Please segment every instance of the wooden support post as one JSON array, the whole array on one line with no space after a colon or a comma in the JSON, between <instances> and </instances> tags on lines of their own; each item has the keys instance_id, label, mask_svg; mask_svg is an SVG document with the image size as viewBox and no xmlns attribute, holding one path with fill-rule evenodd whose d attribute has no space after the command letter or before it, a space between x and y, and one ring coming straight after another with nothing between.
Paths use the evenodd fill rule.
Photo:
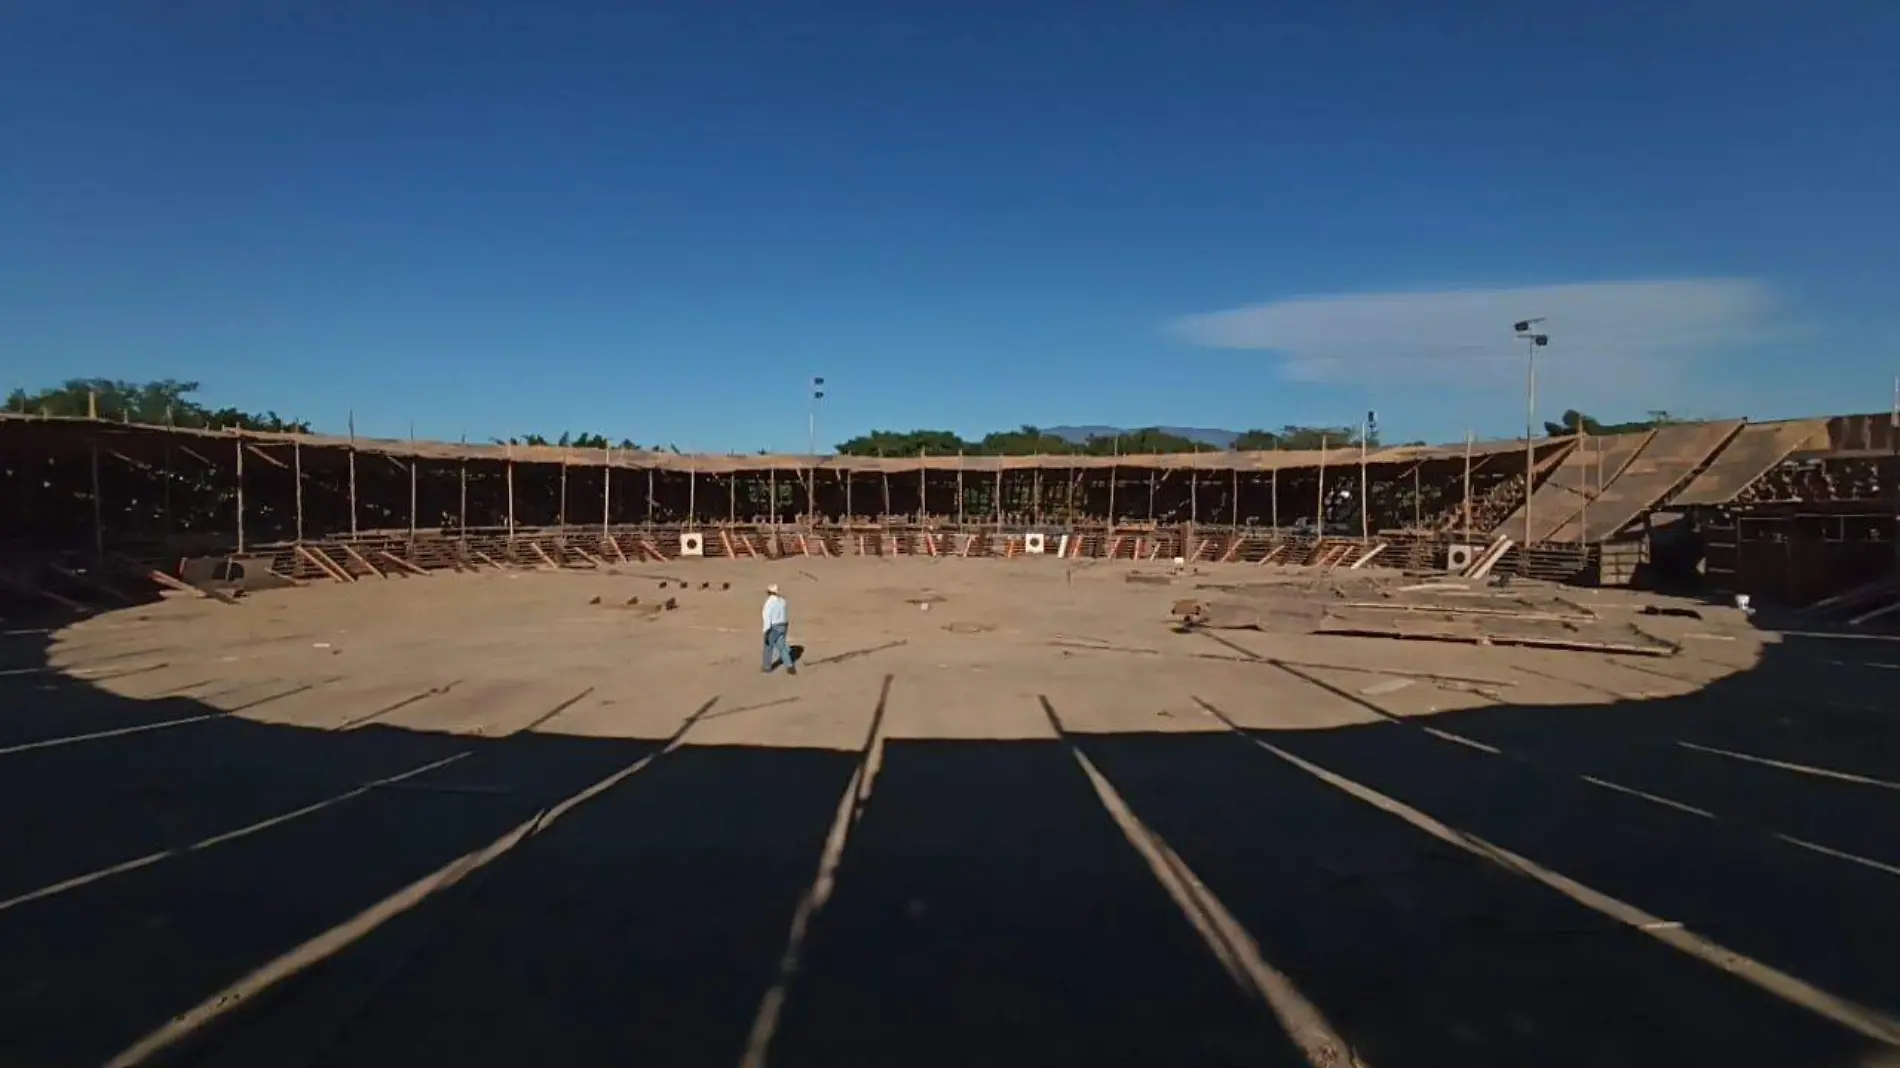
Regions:
<instances>
[{"instance_id":1,"label":"wooden support post","mask_svg":"<svg viewBox=\"0 0 1900 1068\"><path fill-rule=\"evenodd\" d=\"M245 498L244 489L245 447L241 435L235 439L236 459L236 545L238 554L245 552L246 544L244 525Z\"/></svg>"},{"instance_id":2,"label":"wooden support post","mask_svg":"<svg viewBox=\"0 0 1900 1068\"><path fill-rule=\"evenodd\" d=\"M1237 465L1231 472L1230 524L1237 531L1239 526L1238 517L1238 512L1240 496L1239 481L1239 469Z\"/></svg>"},{"instance_id":3,"label":"wooden support post","mask_svg":"<svg viewBox=\"0 0 1900 1068\"><path fill-rule=\"evenodd\" d=\"M1368 486L1368 468L1367 470L1369 426L1362 420L1362 432L1360 436L1360 483L1359 506L1361 517L1362 543L1369 539L1370 506Z\"/></svg>"},{"instance_id":4,"label":"wooden support post","mask_svg":"<svg viewBox=\"0 0 1900 1068\"><path fill-rule=\"evenodd\" d=\"M1151 467L1148 472L1147 522L1151 524L1155 521L1156 479L1155 470Z\"/></svg>"},{"instance_id":5,"label":"wooden support post","mask_svg":"<svg viewBox=\"0 0 1900 1068\"><path fill-rule=\"evenodd\" d=\"M1038 466L1032 469L1032 508L1031 517L1033 525L1040 526L1041 521L1042 490L1040 472L1042 467Z\"/></svg>"},{"instance_id":6,"label":"wooden support post","mask_svg":"<svg viewBox=\"0 0 1900 1068\"><path fill-rule=\"evenodd\" d=\"M1110 475L1107 512L1108 516L1108 529L1111 533L1116 528L1116 517L1115 500L1118 477L1118 465L1110 465Z\"/></svg>"},{"instance_id":7,"label":"wooden support post","mask_svg":"<svg viewBox=\"0 0 1900 1068\"><path fill-rule=\"evenodd\" d=\"M557 511L557 546L564 546L566 542L565 535L565 525L568 478L568 456L567 449L563 447L559 471L559 481Z\"/></svg>"},{"instance_id":8,"label":"wooden support post","mask_svg":"<svg viewBox=\"0 0 1900 1068\"><path fill-rule=\"evenodd\" d=\"M356 451L354 432L353 412L349 414L348 429L349 440L348 451L348 484L350 531L350 536L354 539L358 534L357 499L357 476Z\"/></svg>"},{"instance_id":9,"label":"wooden support post","mask_svg":"<svg viewBox=\"0 0 1900 1068\"><path fill-rule=\"evenodd\" d=\"M301 449L299 441L293 441L293 477L295 488L295 541L300 544L304 538L303 480L301 466Z\"/></svg>"},{"instance_id":10,"label":"wooden support post","mask_svg":"<svg viewBox=\"0 0 1900 1068\"><path fill-rule=\"evenodd\" d=\"M957 515L956 522L959 529L964 525L965 517L965 507L964 503L965 483L963 464L963 453L959 450L958 457L956 496Z\"/></svg>"},{"instance_id":11,"label":"wooden support post","mask_svg":"<svg viewBox=\"0 0 1900 1068\"><path fill-rule=\"evenodd\" d=\"M168 540L172 532L172 448L168 437L163 450L163 476L161 502L162 526L163 533Z\"/></svg>"},{"instance_id":12,"label":"wooden support post","mask_svg":"<svg viewBox=\"0 0 1900 1068\"><path fill-rule=\"evenodd\" d=\"M1414 520L1413 527L1415 531L1422 527L1422 500L1421 475L1422 461L1413 466L1414 486Z\"/></svg>"},{"instance_id":13,"label":"wooden support post","mask_svg":"<svg viewBox=\"0 0 1900 1068\"><path fill-rule=\"evenodd\" d=\"M1318 470L1318 487L1317 491L1318 511L1316 518L1316 528L1321 538L1325 537L1325 480L1327 453L1327 436L1321 435L1321 455Z\"/></svg>"},{"instance_id":14,"label":"wooden support post","mask_svg":"<svg viewBox=\"0 0 1900 1068\"><path fill-rule=\"evenodd\" d=\"M728 526L736 524L736 484L737 478L736 473L728 473L727 477L728 489Z\"/></svg>"},{"instance_id":15,"label":"wooden support post","mask_svg":"<svg viewBox=\"0 0 1900 1068\"><path fill-rule=\"evenodd\" d=\"M1587 470L1579 478L1582 487L1580 515L1581 529L1579 540L1587 555L1587 548L1590 542L1589 531L1589 506L1592 494ZM1589 445L1590 439L1580 423L1578 428L1579 434L1583 436L1578 447Z\"/></svg>"},{"instance_id":16,"label":"wooden support post","mask_svg":"<svg viewBox=\"0 0 1900 1068\"><path fill-rule=\"evenodd\" d=\"M839 473L844 483L845 499L845 519L847 526L853 521L855 514L852 499L852 484L854 480L854 473L850 468L846 468Z\"/></svg>"},{"instance_id":17,"label":"wooden support post","mask_svg":"<svg viewBox=\"0 0 1900 1068\"><path fill-rule=\"evenodd\" d=\"M414 450L414 438L412 429L410 441L412 447L408 462L409 484L409 551L413 553L417 535L418 511L418 471L419 459Z\"/></svg>"},{"instance_id":18,"label":"wooden support post","mask_svg":"<svg viewBox=\"0 0 1900 1068\"><path fill-rule=\"evenodd\" d=\"M603 446L603 508L601 529L603 539L609 536L611 527L612 446Z\"/></svg>"},{"instance_id":19,"label":"wooden support post","mask_svg":"<svg viewBox=\"0 0 1900 1068\"><path fill-rule=\"evenodd\" d=\"M927 504L927 459L928 453L927 448L920 448L919 486L920 490L920 497L918 519L920 525L927 522L928 511Z\"/></svg>"},{"instance_id":20,"label":"wooden support post","mask_svg":"<svg viewBox=\"0 0 1900 1068\"><path fill-rule=\"evenodd\" d=\"M509 446L509 456L505 462L505 476L507 504L506 524L507 528L507 537L511 547L516 537L516 518L514 484L514 467L511 456L511 446Z\"/></svg>"},{"instance_id":21,"label":"wooden support post","mask_svg":"<svg viewBox=\"0 0 1900 1068\"><path fill-rule=\"evenodd\" d=\"M770 510L769 514L770 522L774 530L773 536L776 540L776 529L778 522L777 516L778 502L776 474L776 467L769 472L768 481L770 497Z\"/></svg>"},{"instance_id":22,"label":"wooden support post","mask_svg":"<svg viewBox=\"0 0 1900 1068\"><path fill-rule=\"evenodd\" d=\"M467 460L465 456L460 462L459 475L458 522L458 543L466 546L467 536L467 491L468 479Z\"/></svg>"},{"instance_id":23,"label":"wooden support post","mask_svg":"<svg viewBox=\"0 0 1900 1068\"><path fill-rule=\"evenodd\" d=\"M1472 534L1472 486L1471 482L1472 468L1473 432L1468 428L1465 445L1463 482L1463 529L1465 542L1469 544Z\"/></svg>"},{"instance_id":24,"label":"wooden support post","mask_svg":"<svg viewBox=\"0 0 1900 1068\"><path fill-rule=\"evenodd\" d=\"M1276 452L1275 465L1271 472L1270 491L1271 523L1271 529L1273 537L1278 538L1278 524L1279 513L1277 491L1278 477L1277 454Z\"/></svg>"},{"instance_id":25,"label":"wooden support post","mask_svg":"<svg viewBox=\"0 0 1900 1068\"><path fill-rule=\"evenodd\" d=\"M880 518L891 514L891 502L888 470L880 462L880 467L883 495L883 506Z\"/></svg>"},{"instance_id":26,"label":"wooden support post","mask_svg":"<svg viewBox=\"0 0 1900 1068\"><path fill-rule=\"evenodd\" d=\"M104 559L104 538L102 492L98 443L96 436L88 436L89 460L92 502L93 536L96 562L102 563Z\"/></svg>"},{"instance_id":27,"label":"wooden support post","mask_svg":"<svg viewBox=\"0 0 1900 1068\"><path fill-rule=\"evenodd\" d=\"M653 515L655 504L654 468L648 467L646 471L646 510L643 522L644 526L651 528L653 521Z\"/></svg>"},{"instance_id":28,"label":"wooden support post","mask_svg":"<svg viewBox=\"0 0 1900 1068\"><path fill-rule=\"evenodd\" d=\"M689 467L689 502L686 525L690 528L697 528L698 522L696 500L696 470Z\"/></svg>"},{"instance_id":29,"label":"wooden support post","mask_svg":"<svg viewBox=\"0 0 1900 1068\"><path fill-rule=\"evenodd\" d=\"M1198 472L1190 469L1190 523L1198 523Z\"/></svg>"},{"instance_id":30,"label":"wooden support post","mask_svg":"<svg viewBox=\"0 0 1900 1068\"><path fill-rule=\"evenodd\" d=\"M995 500L993 507L995 525L1000 532L1005 522L1004 496L1004 472L1000 456L995 480L994 493Z\"/></svg>"}]
</instances>

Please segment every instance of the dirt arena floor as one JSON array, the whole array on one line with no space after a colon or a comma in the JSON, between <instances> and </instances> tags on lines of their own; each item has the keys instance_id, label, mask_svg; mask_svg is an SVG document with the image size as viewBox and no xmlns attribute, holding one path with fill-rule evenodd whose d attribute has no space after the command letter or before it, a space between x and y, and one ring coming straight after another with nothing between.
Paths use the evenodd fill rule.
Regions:
<instances>
[{"instance_id":1,"label":"dirt arena floor","mask_svg":"<svg viewBox=\"0 0 1900 1068\"><path fill-rule=\"evenodd\" d=\"M593 573L441 574L255 593L234 606L184 596L51 627L11 619L0 651L0 1065L415 1066L419 1065L1026 1066L1900 1065L1900 642L1772 630L1728 608L1603 591L1565 594L1681 645L1671 658L1241 630L1177 633L1168 606L1203 581L1266 581L1262 568L1209 566L1164 585L1127 582L1128 566L1045 560L694 561ZM760 673L760 599L772 580L788 594L800 674ZM1641 614L1666 602L1696 617Z\"/></svg>"}]
</instances>

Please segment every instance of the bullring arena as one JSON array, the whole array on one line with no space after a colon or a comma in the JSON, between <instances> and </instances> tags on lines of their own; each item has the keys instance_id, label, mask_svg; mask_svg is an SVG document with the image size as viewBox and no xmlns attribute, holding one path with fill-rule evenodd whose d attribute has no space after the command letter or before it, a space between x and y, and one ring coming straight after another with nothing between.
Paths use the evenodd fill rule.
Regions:
<instances>
[{"instance_id":1,"label":"bullring arena","mask_svg":"<svg viewBox=\"0 0 1900 1068\"><path fill-rule=\"evenodd\" d=\"M182 431L81 420L0 419L6 481L0 764L12 818L0 855L0 1063L27 1065L703 1064L708 1065L1875 1065L1900 1063L1900 772L1896 734L1890 443L1868 416L1780 423L1695 424L1608 438L1386 450L1147 457L691 457ZM769 582L787 593L801 674L760 673L759 604ZM1673 525L1691 524L1703 544L1700 596L1653 592Z\"/></svg>"}]
</instances>

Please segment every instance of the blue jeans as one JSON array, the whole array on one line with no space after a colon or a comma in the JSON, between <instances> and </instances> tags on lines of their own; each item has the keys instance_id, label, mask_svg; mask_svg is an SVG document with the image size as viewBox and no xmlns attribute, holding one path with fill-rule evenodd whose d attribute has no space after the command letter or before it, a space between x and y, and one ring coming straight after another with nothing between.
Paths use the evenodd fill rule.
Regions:
<instances>
[{"instance_id":1,"label":"blue jeans","mask_svg":"<svg viewBox=\"0 0 1900 1068\"><path fill-rule=\"evenodd\" d=\"M761 670L769 672L776 668L781 661L788 668L794 667L793 657L787 641L788 629L787 625L773 625L764 632L764 657Z\"/></svg>"}]
</instances>

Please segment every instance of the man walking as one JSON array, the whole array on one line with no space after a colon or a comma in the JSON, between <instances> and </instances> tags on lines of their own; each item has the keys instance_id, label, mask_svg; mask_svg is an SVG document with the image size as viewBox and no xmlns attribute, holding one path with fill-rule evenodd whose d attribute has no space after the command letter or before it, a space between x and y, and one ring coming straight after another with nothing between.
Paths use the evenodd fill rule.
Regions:
<instances>
[{"instance_id":1,"label":"man walking","mask_svg":"<svg viewBox=\"0 0 1900 1068\"><path fill-rule=\"evenodd\" d=\"M763 605L762 618L764 633L764 657L762 671L769 674L781 661L786 665L788 675L797 675L797 670L788 642L788 618L787 605L776 583L767 586L767 596Z\"/></svg>"}]
</instances>

